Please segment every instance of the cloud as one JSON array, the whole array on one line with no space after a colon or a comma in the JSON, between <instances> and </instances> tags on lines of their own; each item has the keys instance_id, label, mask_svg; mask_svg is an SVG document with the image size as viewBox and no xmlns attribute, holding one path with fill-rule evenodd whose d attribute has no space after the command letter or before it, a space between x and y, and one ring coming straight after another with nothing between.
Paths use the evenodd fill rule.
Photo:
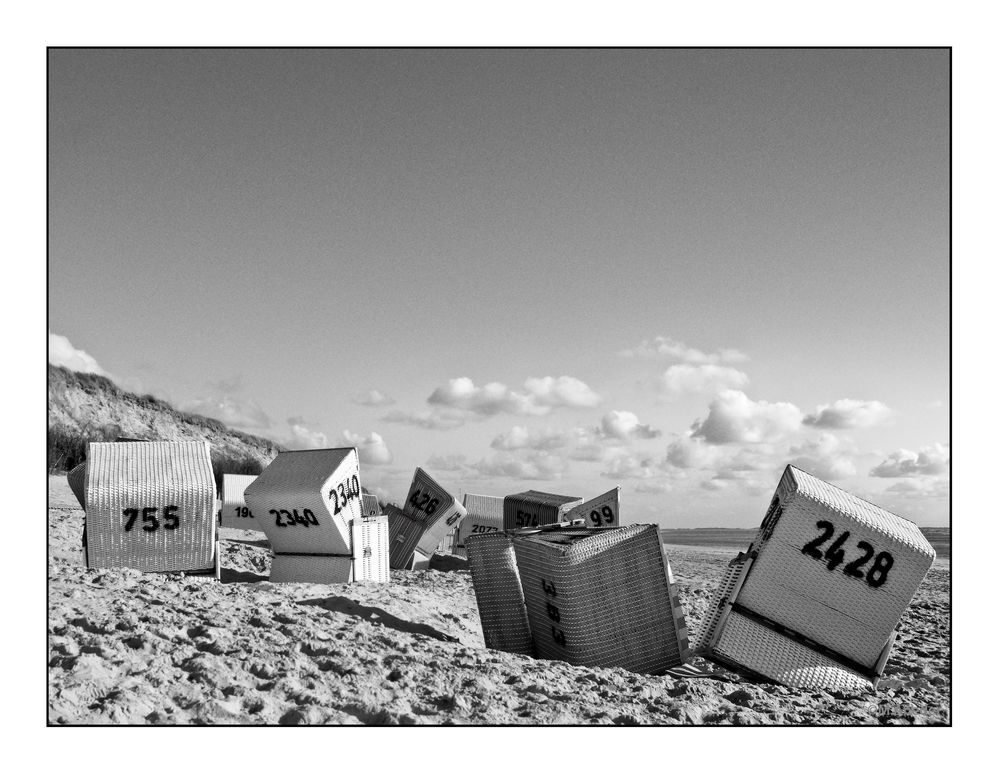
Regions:
<instances>
[{"instance_id":1,"label":"cloud","mask_svg":"<svg viewBox=\"0 0 999 774\"><path fill-rule=\"evenodd\" d=\"M57 366L61 366L73 371L95 374L107 377L112 376L98 364L95 358L86 352L73 346L67 337L49 332L48 337L48 362Z\"/></svg>"},{"instance_id":2,"label":"cloud","mask_svg":"<svg viewBox=\"0 0 999 774\"><path fill-rule=\"evenodd\" d=\"M840 429L868 428L882 423L892 416L892 411L884 404L879 401L865 401L850 399L840 399L831 404L822 405L818 406L815 413L804 417L803 424L819 428Z\"/></svg>"},{"instance_id":3,"label":"cloud","mask_svg":"<svg viewBox=\"0 0 999 774\"><path fill-rule=\"evenodd\" d=\"M908 478L890 485L885 491L906 498L913 498L920 499L928 497L950 497L950 479L920 478Z\"/></svg>"},{"instance_id":4,"label":"cloud","mask_svg":"<svg viewBox=\"0 0 999 774\"><path fill-rule=\"evenodd\" d=\"M550 428L546 428L542 430L530 430L522 426L515 426L507 432L496 436L490 444L492 448L503 451L511 451L520 449L549 450L565 447L568 442L568 436L566 432Z\"/></svg>"},{"instance_id":5,"label":"cloud","mask_svg":"<svg viewBox=\"0 0 999 774\"><path fill-rule=\"evenodd\" d=\"M686 394L713 394L725 389L736 389L744 387L749 383L749 377L743 372L731 367L710 364L696 365L684 363L670 366L659 379L660 392L667 398L674 398Z\"/></svg>"},{"instance_id":6,"label":"cloud","mask_svg":"<svg viewBox=\"0 0 999 774\"><path fill-rule=\"evenodd\" d=\"M503 452L494 455L489 459L483 459L468 467L481 475L489 477L503 477L515 479L538 480L553 480L562 478L568 470L567 462L562 458L544 451L536 451L522 457Z\"/></svg>"},{"instance_id":7,"label":"cloud","mask_svg":"<svg viewBox=\"0 0 999 774\"><path fill-rule=\"evenodd\" d=\"M662 494L673 490L673 484L663 481L643 481L633 486L636 492L652 494Z\"/></svg>"},{"instance_id":8,"label":"cloud","mask_svg":"<svg viewBox=\"0 0 999 774\"><path fill-rule=\"evenodd\" d=\"M467 377L452 379L444 386L436 388L426 401L433 406L456 409L480 416L491 416L503 413L525 416L545 416L557 407L582 408L596 406L600 401L600 397L582 381L570 376L529 378L524 382L524 392L515 391L498 382L492 382L480 387Z\"/></svg>"},{"instance_id":9,"label":"cloud","mask_svg":"<svg viewBox=\"0 0 999 774\"><path fill-rule=\"evenodd\" d=\"M658 336L650 341L646 340L633 349L622 350L619 354L624 357L665 357L692 364L715 364L723 362L744 362L749 360L748 356L735 349L721 349L712 353L706 353L669 337Z\"/></svg>"},{"instance_id":10,"label":"cloud","mask_svg":"<svg viewBox=\"0 0 999 774\"><path fill-rule=\"evenodd\" d=\"M925 447L917 453L904 449L900 449L889 454L887 458L870 471L871 476L888 478L918 476L939 476L948 472L950 461L950 452L949 445L936 444Z\"/></svg>"},{"instance_id":11,"label":"cloud","mask_svg":"<svg viewBox=\"0 0 999 774\"><path fill-rule=\"evenodd\" d=\"M425 467L429 470L433 471L452 472L458 472L467 470L469 466L465 455L435 455L428 459Z\"/></svg>"},{"instance_id":12,"label":"cloud","mask_svg":"<svg viewBox=\"0 0 999 774\"><path fill-rule=\"evenodd\" d=\"M660 431L654 430L648 425L640 424L636 415L627 411L612 410L601 419L600 431L604 437L622 440L637 439L648 439L655 438L661 435Z\"/></svg>"},{"instance_id":13,"label":"cloud","mask_svg":"<svg viewBox=\"0 0 999 774\"><path fill-rule=\"evenodd\" d=\"M298 450L326 448L330 448L327 436L323 433L310 427L301 416L287 418L290 438L285 442L289 449Z\"/></svg>"},{"instance_id":14,"label":"cloud","mask_svg":"<svg viewBox=\"0 0 999 774\"><path fill-rule=\"evenodd\" d=\"M437 409L408 412L397 409L387 413L380 418L383 422L411 425L434 430L449 430L462 426L467 420L468 416L467 412L445 409Z\"/></svg>"},{"instance_id":15,"label":"cloud","mask_svg":"<svg viewBox=\"0 0 999 774\"><path fill-rule=\"evenodd\" d=\"M818 439L808 441L798 446L792 446L788 453L795 456L789 460L790 464L824 480L837 480L856 475L855 463L846 455L843 443L834 435L824 432Z\"/></svg>"},{"instance_id":16,"label":"cloud","mask_svg":"<svg viewBox=\"0 0 999 774\"><path fill-rule=\"evenodd\" d=\"M269 430L272 426L271 419L257 403L251 399L234 395L214 394L207 397L197 398L182 404L180 410L218 419L231 428L252 433L258 433Z\"/></svg>"},{"instance_id":17,"label":"cloud","mask_svg":"<svg viewBox=\"0 0 999 774\"><path fill-rule=\"evenodd\" d=\"M392 398L376 389L373 389L365 393L354 395L351 399L353 403L360 405L375 407L381 407L395 404L396 401Z\"/></svg>"},{"instance_id":18,"label":"cloud","mask_svg":"<svg viewBox=\"0 0 999 774\"><path fill-rule=\"evenodd\" d=\"M345 429L337 440L337 445L357 447L360 463L374 465L386 465L392 462L393 456L381 435L373 431L366 436L354 433Z\"/></svg>"},{"instance_id":19,"label":"cloud","mask_svg":"<svg viewBox=\"0 0 999 774\"><path fill-rule=\"evenodd\" d=\"M662 476L663 468L662 462L653 457L629 454L621 454L611 459L605 470L601 472L601 476L614 479L646 479Z\"/></svg>"},{"instance_id":20,"label":"cloud","mask_svg":"<svg viewBox=\"0 0 999 774\"><path fill-rule=\"evenodd\" d=\"M735 390L723 390L710 404L707 419L696 421L692 428L692 438L702 438L711 444L776 442L798 429L803 415L797 407L789 403L773 403L751 400L743 392Z\"/></svg>"},{"instance_id":21,"label":"cloud","mask_svg":"<svg viewBox=\"0 0 999 774\"><path fill-rule=\"evenodd\" d=\"M692 437L688 434L670 444L667 449L667 461L675 467L683 469L696 468L713 468L722 458L725 454L725 449L710 444L700 437Z\"/></svg>"}]
</instances>

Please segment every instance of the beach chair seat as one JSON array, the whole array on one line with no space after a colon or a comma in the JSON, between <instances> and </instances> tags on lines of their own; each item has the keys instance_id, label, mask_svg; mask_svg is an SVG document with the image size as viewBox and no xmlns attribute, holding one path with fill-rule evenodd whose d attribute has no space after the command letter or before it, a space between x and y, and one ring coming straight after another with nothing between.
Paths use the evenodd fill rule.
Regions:
<instances>
[{"instance_id":1,"label":"beach chair seat","mask_svg":"<svg viewBox=\"0 0 999 774\"><path fill-rule=\"evenodd\" d=\"M132 568L145 571L173 571L218 573L217 529L214 506L216 493L208 443L203 441L173 442L93 442L89 444L85 470L82 502L85 508L86 562L90 568ZM78 482L80 473L76 471L73 478Z\"/></svg>"},{"instance_id":2,"label":"beach chair seat","mask_svg":"<svg viewBox=\"0 0 999 774\"><path fill-rule=\"evenodd\" d=\"M263 531L260 521L247 504L245 498L245 490L258 477L255 475L233 474L223 474L220 512L221 516L220 527L245 530Z\"/></svg>"},{"instance_id":3,"label":"beach chair seat","mask_svg":"<svg viewBox=\"0 0 999 774\"><path fill-rule=\"evenodd\" d=\"M876 686L894 643L896 626L935 557L936 552L914 524L791 466L787 466L753 544L729 566L696 643L697 652L729 665L739 666L773 680L797 687Z\"/></svg>"},{"instance_id":4,"label":"beach chair seat","mask_svg":"<svg viewBox=\"0 0 999 774\"><path fill-rule=\"evenodd\" d=\"M342 448L281 452L244 491L245 500L271 544L274 555L269 579L274 582L346 583L361 579L366 572L363 552L366 547L377 565L385 551L386 531L376 526L364 529L357 448Z\"/></svg>"},{"instance_id":5,"label":"beach chair seat","mask_svg":"<svg viewBox=\"0 0 999 774\"><path fill-rule=\"evenodd\" d=\"M544 526L566 521L568 512L583 502L582 498L548 493L532 490L504 497L504 518L503 529L508 530Z\"/></svg>"}]
</instances>

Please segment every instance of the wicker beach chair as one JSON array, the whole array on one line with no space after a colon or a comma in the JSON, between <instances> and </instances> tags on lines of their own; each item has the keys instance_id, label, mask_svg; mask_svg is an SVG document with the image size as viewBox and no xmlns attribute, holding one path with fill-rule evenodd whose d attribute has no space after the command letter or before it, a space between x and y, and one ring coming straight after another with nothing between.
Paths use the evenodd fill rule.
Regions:
<instances>
[{"instance_id":1,"label":"wicker beach chair","mask_svg":"<svg viewBox=\"0 0 999 774\"><path fill-rule=\"evenodd\" d=\"M785 470L757 536L748 550L730 564L695 646L699 653L727 665L739 667L794 687L855 689L876 687L895 639L895 628L936 555L918 528L912 523L789 465Z\"/></svg>"},{"instance_id":2,"label":"wicker beach chair","mask_svg":"<svg viewBox=\"0 0 999 774\"><path fill-rule=\"evenodd\" d=\"M245 496L245 490L258 477L254 475L232 474L223 474L221 508L221 517L220 526L235 529L264 531L262 527L252 511L246 503Z\"/></svg>"},{"instance_id":3,"label":"wicker beach chair","mask_svg":"<svg viewBox=\"0 0 999 774\"><path fill-rule=\"evenodd\" d=\"M214 507L216 494L208 443L203 441L185 442L93 442L89 444L84 479L86 562L90 568L117 568L128 567L145 571L174 571L218 573L217 529Z\"/></svg>"},{"instance_id":4,"label":"wicker beach chair","mask_svg":"<svg viewBox=\"0 0 999 774\"><path fill-rule=\"evenodd\" d=\"M465 515L464 507L421 468L417 468L403 509L392 506L385 507L389 517L390 567L394 569L424 569L429 565L429 561L447 531Z\"/></svg>"},{"instance_id":5,"label":"wicker beach chair","mask_svg":"<svg viewBox=\"0 0 999 774\"><path fill-rule=\"evenodd\" d=\"M362 507L363 515L367 517L375 516L379 515L380 511L377 498L375 495L368 493L362 493Z\"/></svg>"},{"instance_id":6,"label":"wicker beach chair","mask_svg":"<svg viewBox=\"0 0 999 774\"><path fill-rule=\"evenodd\" d=\"M568 521L580 518L584 519L586 527L598 527L619 526L620 522L620 488L619 486L590 500L586 501L570 510L565 517Z\"/></svg>"},{"instance_id":7,"label":"wicker beach chair","mask_svg":"<svg viewBox=\"0 0 999 774\"><path fill-rule=\"evenodd\" d=\"M534 645L511 536L502 531L476 533L469 536L465 545L486 648L525 655L534 655Z\"/></svg>"},{"instance_id":8,"label":"wicker beach chair","mask_svg":"<svg viewBox=\"0 0 999 774\"><path fill-rule=\"evenodd\" d=\"M82 462L67 473L67 478L69 485L81 508L86 509L86 504L85 500L86 492L86 462Z\"/></svg>"},{"instance_id":9,"label":"wicker beach chair","mask_svg":"<svg viewBox=\"0 0 999 774\"><path fill-rule=\"evenodd\" d=\"M508 530L529 527L539 527L566 521L568 512L583 502L581 498L541 492L532 490L504 497L504 518L503 529Z\"/></svg>"},{"instance_id":10,"label":"wicker beach chair","mask_svg":"<svg viewBox=\"0 0 999 774\"><path fill-rule=\"evenodd\" d=\"M453 553L459 556L467 556L466 541L471 535L484 534L503 531L503 506L504 498L500 497L465 493L463 500L463 505L466 510L466 517L458 523Z\"/></svg>"},{"instance_id":11,"label":"wicker beach chair","mask_svg":"<svg viewBox=\"0 0 999 774\"><path fill-rule=\"evenodd\" d=\"M270 578L274 582L346 583L356 580L376 580L365 575L372 565L379 567L383 561L380 554L387 553L387 546L379 542L387 538L387 530L374 526L365 529L362 510L357 450L352 448L344 448L281 452L245 490L244 495L247 504L270 541L274 554ZM356 561L364 558L364 548L370 550L371 561ZM360 529L361 545L355 539L356 528Z\"/></svg>"}]
</instances>

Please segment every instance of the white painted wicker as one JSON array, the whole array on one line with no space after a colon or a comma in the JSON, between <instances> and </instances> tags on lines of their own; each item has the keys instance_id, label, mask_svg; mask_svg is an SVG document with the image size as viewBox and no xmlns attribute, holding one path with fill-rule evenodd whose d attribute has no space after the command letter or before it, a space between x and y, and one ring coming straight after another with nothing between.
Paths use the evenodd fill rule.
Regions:
<instances>
[{"instance_id":1,"label":"white painted wicker","mask_svg":"<svg viewBox=\"0 0 999 774\"><path fill-rule=\"evenodd\" d=\"M503 531L503 508L504 498L493 496L465 493L462 505L466 508L466 517L458 523L453 553L460 556L466 556L465 542L472 535Z\"/></svg>"},{"instance_id":2,"label":"white painted wicker","mask_svg":"<svg viewBox=\"0 0 999 774\"><path fill-rule=\"evenodd\" d=\"M533 490L524 492L504 497L504 530L510 530L527 527L538 527L566 521L566 513L582 503L582 498L541 492Z\"/></svg>"},{"instance_id":3,"label":"white painted wicker","mask_svg":"<svg viewBox=\"0 0 999 774\"><path fill-rule=\"evenodd\" d=\"M604 527L620 525L620 485L602 494L575 507L566 514L565 519L570 521L579 518L584 519L586 527Z\"/></svg>"},{"instance_id":4,"label":"white painted wicker","mask_svg":"<svg viewBox=\"0 0 999 774\"><path fill-rule=\"evenodd\" d=\"M86 462L82 462L67 473L67 477L69 485L79 503L81 508L86 509L85 497L86 495Z\"/></svg>"},{"instance_id":5,"label":"white painted wicker","mask_svg":"<svg viewBox=\"0 0 999 774\"><path fill-rule=\"evenodd\" d=\"M221 510L221 526L228 528L263 531L256 517L245 501L245 489L258 477L254 475L232 474L223 474L223 478Z\"/></svg>"},{"instance_id":6,"label":"white painted wicker","mask_svg":"<svg viewBox=\"0 0 999 774\"><path fill-rule=\"evenodd\" d=\"M657 525L636 525L596 530L584 527L514 533L512 538L537 656L581 665L622 668L639 673L658 674L684 663L689 653L686 628L680 603L671 583Z\"/></svg>"},{"instance_id":7,"label":"white painted wicker","mask_svg":"<svg viewBox=\"0 0 999 774\"><path fill-rule=\"evenodd\" d=\"M470 535L465 545L485 643L487 648L526 655L534 655L534 647L514 550L510 536L501 531Z\"/></svg>"},{"instance_id":8,"label":"white painted wicker","mask_svg":"<svg viewBox=\"0 0 999 774\"><path fill-rule=\"evenodd\" d=\"M216 571L216 552L215 485L207 441L187 442L95 442L88 445L85 479L87 562L91 568L115 568L128 567L145 571Z\"/></svg>"},{"instance_id":9,"label":"white painted wicker","mask_svg":"<svg viewBox=\"0 0 999 774\"><path fill-rule=\"evenodd\" d=\"M389 516L390 566L394 569L425 569L431 557L450 528L466 514L462 505L421 468L417 468L404 506L401 510L393 506L385 507Z\"/></svg>"},{"instance_id":10,"label":"white painted wicker","mask_svg":"<svg viewBox=\"0 0 999 774\"><path fill-rule=\"evenodd\" d=\"M275 582L297 581L319 583L349 583L353 553L351 523L361 518L361 499L358 457L355 447L281 452L244 491L245 500L270 542L275 555L270 578Z\"/></svg>"},{"instance_id":11,"label":"white painted wicker","mask_svg":"<svg viewBox=\"0 0 999 774\"><path fill-rule=\"evenodd\" d=\"M354 554L353 558L354 568L354 581L390 582L388 539L388 516L378 515L369 517L365 516L352 524Z\"/></svg>"}]
</instances>

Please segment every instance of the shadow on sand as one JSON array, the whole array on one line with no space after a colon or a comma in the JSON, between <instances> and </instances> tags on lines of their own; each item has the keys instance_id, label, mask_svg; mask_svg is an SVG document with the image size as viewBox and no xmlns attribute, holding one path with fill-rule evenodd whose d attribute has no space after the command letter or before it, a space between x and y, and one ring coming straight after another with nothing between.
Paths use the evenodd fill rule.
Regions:
<instances>
[{"instance_id":1,"label":"shadow on sand","mask_svg":"<svg viewBox=\"0 0 999 774\"><path fill-rule=\"evenodd\" d=\"M380 608L361 604L353 600L344 597L332 596L333 597L299 600L297 604L317 606L330 611L356 616L370 622L382 625L406 633L422 635L446 642L459 642L458 638L446 634L426 624L410 622L393 615Z\"/></svg>"}]
</instances>

